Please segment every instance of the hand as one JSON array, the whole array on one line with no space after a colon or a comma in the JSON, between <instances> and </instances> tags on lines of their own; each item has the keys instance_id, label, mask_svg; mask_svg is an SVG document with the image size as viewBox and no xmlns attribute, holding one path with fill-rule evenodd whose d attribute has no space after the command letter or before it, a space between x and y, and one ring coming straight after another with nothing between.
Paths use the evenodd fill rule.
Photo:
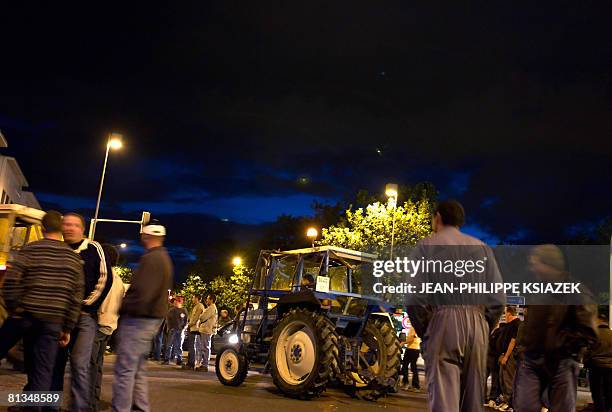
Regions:
<instances>
[{"instance_id":1,"label":"hand","mask_svg":"<svg viewBox=\"0 0 612 412\"><path fill-rule=\"evenodd\" d=\"M61 332L60 335L59 340L58 342L60 347L63 348L67 346L70 341L70 333L68 332Z\"/></svg>"},{"instance_id":2,"label":"hand","mask_svg":"<svg viewBox=\"0 0 612 412\"><path fill-rule=\"evenodd\" d=\"M502 357L500 360L500 364L503 366L505 366L508 360L508 358L506 357Z\"/></svg>"}]
</instances>

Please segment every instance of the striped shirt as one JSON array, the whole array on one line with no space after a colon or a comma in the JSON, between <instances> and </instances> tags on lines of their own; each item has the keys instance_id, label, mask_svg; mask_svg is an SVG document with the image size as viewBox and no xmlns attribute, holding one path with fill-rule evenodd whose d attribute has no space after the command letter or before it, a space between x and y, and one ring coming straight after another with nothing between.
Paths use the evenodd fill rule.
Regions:
<instances>
[{"instance_id":1,"label":"striped shirt","mask_svg":"<svg viewBox=\"0 0 612 412\"><path fill-rule=\"evenodd\" d=\"M79 256L66 244L60 240L45 239L25 245L15 257L6 273L3 287L1 291L9 311L29 313L36 318L63 324L64 331L70 331L75 325L80 314L84 285L83 264Z\"/></svg>"}]
</instances>

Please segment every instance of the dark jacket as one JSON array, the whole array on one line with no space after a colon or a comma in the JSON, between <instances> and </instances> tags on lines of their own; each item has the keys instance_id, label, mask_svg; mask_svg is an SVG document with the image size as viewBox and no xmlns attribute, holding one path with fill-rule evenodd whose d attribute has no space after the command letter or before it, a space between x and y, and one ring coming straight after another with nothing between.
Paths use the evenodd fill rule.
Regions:
<instances>
[{"instance_id":1,"label":"dark jacket","mask_svg":"<svg viewBox=\"0 0 612 412\"><path fill-rule=\"evenodd\" d=\"M612 369L612 330L610 330L608 325L603 324L598 326L598 339L592 348L586 354L584 364L590 368L599 368Z\"/></svg>"},{"instance_id":2,"label":"dark jacket","mask_svg":"<svg viewBox=\"0 0 612 412\"><path fill-rule=\"evenodd\" d=\"M165 247L157 247L147 251L141 258L138 266L132 278L132 282L124 298L120 314L133 317L164 318L167 312L167 308L168 290L172 287L173 269L173 265Z\"/></svg>"},{"instance_id":3,"label":"dark jacket","mask_svg":"<svg viewBox=\"0 0 612 412\"><path fill-rule=\"evenodd\" d=\"M530 305L528 314L522 333L522 345L527 353L538 355L544 355L548 358L556 359L579 356L581 350L594 344L597 338L597 334L595 322L596 306L592 305Z\"/></svg>"},{"instance_id":4,"label":"dark jacket","mask_svg":"<svg viewBox=\"0 0 612 412\"><path fill-rule=\"evenodd\" d=\"M113 279L111 266L100 244L94 241L87 239L83 239L82 241L69 245L73 250L79 254L83 262L84 280L84 293L83 304L81 310L97 317L97 313L100 306L108 294L112 286Z\"/></svg>"},{"instance_id":5,"label":"dark jacket","mask_svg":"<svg viewBox=\"0 0 612 412\"><path fill-rule=\"evenodd\" d=\"M183 308L173 307L166 313L166 324L168 330L176 329L180 330L184 329L187 323L187 311Z\"/></svg>"},{"instance_id":6,"label":"dark jacket","mask_svg":"<svg viewBox=\"0 0 612 412\"><path fill-rule=\"evenodd\" d=\"M59 240L43 239L24 246L16 255L5 276L4 287L0 290L3 295L8 309L12 312L21 312L29 314L38 319L61 324L64 331L70 331L75 325L80 314L83 297L83 266L80 258L68 245Z\"/></svg>"}]
</instances>

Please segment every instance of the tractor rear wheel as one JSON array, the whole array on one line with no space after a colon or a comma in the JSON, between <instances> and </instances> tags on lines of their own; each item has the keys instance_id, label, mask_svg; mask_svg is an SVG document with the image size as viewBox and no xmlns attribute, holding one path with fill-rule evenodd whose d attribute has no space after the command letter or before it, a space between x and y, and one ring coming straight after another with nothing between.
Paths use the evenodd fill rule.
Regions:
<instances>
[{"instance_id":1,"label":"tractor rear wheel","mask_svg":"<svg viewBox=\"0 0 612 412\"><path fill-rule=\"evenodd\" d=\"M356 372L350 373L354 384L346 387L348 393L360 399L369 400L375 400L382 396L394 391L399 380L401 361L401 347L394 330L389 321L383 318L369 320L364 329L362 339L362 344L359 351L359 359Z\"/></svg>"},{"instance_id":2,"label":"tractor rear wheel","mask_svg":"<svg viewBox=\"0 0 612 412\"><path fill-rule=\"evenodd\" d=\"M290 310L278 324L275 328L271 346L269 358L273 380L281 392L288 396L303 399L310 399L318 396L325 390L337 367L338 351L338 336L331 321L324 315L301 308L296 308Z\"/></svg>"}]
</instances>

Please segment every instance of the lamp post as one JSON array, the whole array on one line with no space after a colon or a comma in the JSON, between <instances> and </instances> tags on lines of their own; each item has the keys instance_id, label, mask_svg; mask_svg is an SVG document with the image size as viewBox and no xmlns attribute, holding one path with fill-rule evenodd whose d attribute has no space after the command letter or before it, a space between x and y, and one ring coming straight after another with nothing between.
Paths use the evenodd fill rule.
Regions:
<instances>
[{"instance_id":1,"label":"lamp post","mask_svg":"<svg viewBox=\"0 0 612 412\"><path fill-rule=\"evenodd\" d=\"M89 239L93 240L95 235L96 224L97 222L103 187L104 182L107 163L110 149L119 150L122 146L122 135L115 133L111 133L109 136L106 147L106 151L100 184L93 223L91 227Z\"/></svg>"},{"instance_id":2,"label":"lamp post","mask_svg":"<svg viewBox=\"0 0 612 412\"><path fill-rule=\"evenodd\" d=\"M385 193L388 198L388 207L391 211L392 215L392 233L390 249L390 260L394 259L393 258L394 239L395 221L395 211L397 203L398 193L398 185L393 183L388 183L385 187Z\"/></svg>"},{"instance_id":3,"label":"lamp post","mask_svg":"<svg viewBox=\"0 0 612 412\"><path fill-rule=\"evenodd\" d=\"M316 228L312 227L310 228L308 228L306 235L309 239L311 239L312 244L312 248L316 247L315 246L315 241L318 236L318 232Z\"/></svg>"}]
</instances>

